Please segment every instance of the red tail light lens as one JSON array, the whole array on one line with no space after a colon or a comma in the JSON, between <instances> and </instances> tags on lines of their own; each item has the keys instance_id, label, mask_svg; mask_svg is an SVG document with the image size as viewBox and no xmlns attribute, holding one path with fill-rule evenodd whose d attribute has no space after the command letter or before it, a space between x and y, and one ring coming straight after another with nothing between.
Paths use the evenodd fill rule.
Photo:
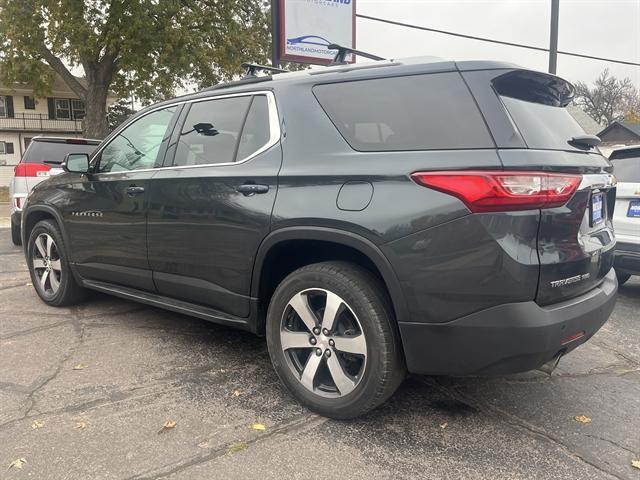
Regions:
<instances>
[{"instance_id":1,"label":"red tail light lens","mask_svg":"<svg viewBox=\"0 0 640 480\"><path fill-rule=\"evenodd\" d=\"M51 168L49 165L36 163L20 163L14 168L15 176L20 177L38 177L47 176L49 171Z\"/></svg>"},{"instance_id":2,"label":"red tail light lens","mask_svg":"<svg viewBox=\"0 0 640 480\"><path fill-rule=\"evenodd\" d=\"M442 172L417 172L411 175L412 179L418 184L455 196L464 202L472 212L485 212L508 211L558 207L563 205L573 196L581 181L581 175L543 173L539 172L477 171L446 171Z\"/></svg>"}]
</instances>

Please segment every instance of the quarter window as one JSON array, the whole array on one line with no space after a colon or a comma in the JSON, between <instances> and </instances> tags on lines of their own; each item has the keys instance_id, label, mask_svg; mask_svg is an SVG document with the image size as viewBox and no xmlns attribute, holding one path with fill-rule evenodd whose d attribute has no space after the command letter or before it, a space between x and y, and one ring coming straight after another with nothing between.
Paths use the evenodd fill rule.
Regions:
<instances>
[{"instance_id":1,"label":"quarter window","mask_svg":"<svg viewBox=\"0 0 640 480\"><path fill-rule=\"evenodd\" d=\"M159 154L163 141L168 141L171 134L169 127L177 106L159 110L144 116L128 126L116 136L110 142L99 155L97 173L112 172L121 172L159 167L163 160Z\"/></svg>"},{"instance_id":2,"label":"quarter window","mask_svg":"<svg viewBox=\"0 0 640 480\"><path fill-rule=\"evenodd\" d=\"M241 96L193 103L182 126L175 157L174 165L183 166L215 164L234 162L243 125L247 116L252 99L252 96Z\"/></svg>"},{"instance_id":3,"label":"quarter window","mask_svg":"<svg viewBox=\"0 0 640 480\"><path fill-rule=\"evenodd\" d=\"M481 115L459 73L435 73L318 85L313 90L319 102L340 133L353 149L361 151L399 151L477 148L494 148L493 142Z\"/></svg>"}]
</instances>

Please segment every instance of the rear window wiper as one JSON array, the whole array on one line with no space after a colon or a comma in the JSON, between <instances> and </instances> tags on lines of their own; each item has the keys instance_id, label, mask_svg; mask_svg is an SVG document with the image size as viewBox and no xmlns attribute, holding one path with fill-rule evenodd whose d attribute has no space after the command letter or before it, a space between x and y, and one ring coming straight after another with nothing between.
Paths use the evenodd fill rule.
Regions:
<instances>
[{"instance_id":1,"label":"rear window wiper","mask_svg":"<svg viewBox=\"0 0 640 480\"><path fill-rule=\"evenodd\" d=\"M571 145L575 147L587 150L591 149L597 146L601 143L601 139L594 135L581 135L577 136L574 136L567 142Z\"/></svg>"}]
</instances>

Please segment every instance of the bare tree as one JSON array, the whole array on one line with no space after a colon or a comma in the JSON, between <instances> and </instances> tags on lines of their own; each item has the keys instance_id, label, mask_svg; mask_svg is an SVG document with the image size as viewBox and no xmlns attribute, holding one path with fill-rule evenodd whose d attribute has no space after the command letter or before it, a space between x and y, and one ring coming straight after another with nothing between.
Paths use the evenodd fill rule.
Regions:
<instances>
[{"instance_id":1,"label":"bare tree","mask_svg":"<svg viewBox=\"0 0 640 480\"><path fill-rule=\"evenodd\" d=\"M599 123L604 126L616 121L624 120L626 116L630 120L638 115L637 109L640 105L640 94L629 78L619 79L612 76L606 68L596 80L592 88L583 82L575 83L576 91L574 102Z\"/></svg>"}]
</instances>

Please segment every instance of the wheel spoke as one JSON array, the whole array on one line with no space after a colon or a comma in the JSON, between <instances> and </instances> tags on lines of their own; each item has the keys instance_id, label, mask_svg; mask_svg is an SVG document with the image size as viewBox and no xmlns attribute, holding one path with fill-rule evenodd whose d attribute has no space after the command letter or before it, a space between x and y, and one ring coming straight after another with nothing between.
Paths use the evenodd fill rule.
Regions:
<instances>
[{"instance_id":1,"label":"wheel spoke","mask_svg":"<svg viewBox=\"0 0 640 480\"><path fill-rule=\"evenodd\" d=\"M39 269L46 268L45 262L44 259L34 257L32 260L34 269Z\"/></svg>"},{"instance_id":2,"label":"wheel spoke","mask_svg":"<svg viewBox=\"0 0 640 480\"><path fill-rule=\"evenodd\" d=\"M335 349L342 352L362 355L366 355L366 343L365 338L363 334L359 334L359 335L351 337L346 336L344 337L337 336L333 338L335 342Z\"/></svg>"},{"instance_id":3,"label":"wheel spoke","mask_svg":"<svg viewBox=\"0 0 640 480\"><path fill-rule=\"evenodd\" d=\"M346 395L354 389L356 384L345 372L336 355L333 355L327 359L327 365L335 385L338 389L340 395Z\"/></svg>"},{"instance_id":4,"label":"wheel spoke","mask_svg":"<svg viewBox=\"0 0 640 480\"><path fill-rule=\"evenodd\" d=\"M51 260L51 266L54 271L60 272L61 270L61 263L60 259L56 259L58 260Z\"/></svg>"},{"instance_id":5,"label":"wheel spoke","mask_svg":"<svg viewBox=\"0 0 640 480\"><path fill-rule=\"evenodd\" d=\"M49 276L49 280L53 293L56 293L59 287L60 283L57 277L56 276L55 272L51 271Z\"/></svg>"},{"instance_id":6,"label":"wheel spoke","mask_svg":"<svg viewBox=\"0 0 640 480\"><path fill-rule=\"evenodd\" d=\"M317 319L315 315L311 309L308 303L307 296L301 293L299 293L293 297L289 303L296 312L301 319L309 330L311 332L317 324Z\"/></svg>"},{"instance_id":7,"label":"wheel spoke","mask_svg":"<svg viewBox=\"0 0 640 480\"><path fill-rule=\"evenodd\" d=\"M36 246L42 258L46 257L46 248L45 244L43 240L43 236L39 236L36 240L35 242L35 246Z\"/></svg>"},{"instance_id":8,"label":"wheel spoke","mask_svg":"<svg viewBox=\"0 0 640 480\"><path fill-rule=\"evenodd\" d=\"M287 350L293 348L311 348L312 346L309 341L309 334L302 332L294 332L286 330L282 330L280 335L282 348L283 350Z\"/></svg>"},{"instance_id":9,"label":"wheel spoke","mask_svg":"<svg viewBox=\"0 0 640 480\"><path fill-rule=\"evenodd\" d=\"M337 295L327 290L326 299L326 303L322 321L322 325L323 329L332 330L336 319L341 307L343 303L341 298Z\"/></svg>"},{"instance_id":10,"label":"wheel spoke","mask_svg":"<svg viewBox=\"0 0 640 480\"><path fill-rule=\"evenodd\" d=\"M311 352L308 359L301 376L301 383L307 388L312 391L314 390L314 380L319 366L323 357L317 355L313 352Z\"/></svg>"},{"instance_id":11,"label":"wheel spoke","mask_svg":"<svg viewBox=\"0 0 640 480\"><path fill-rule=\"evenodd\" d=\"M51 258L52 248L53 244L53 240L51 236L47 235L46 238L46 247L47 257Z\"/></svg>"},{"instance_id":12,"label":"wheel spoke","mask_svg":"<svg viewBox=\"0 0 640 480\"><path fill-rule=\"evenodd\" d=\"M42 289L43 292L46 292L46 282L49 275L49 271L47 270L45 270L40 278L40 285Z\"/></svg>"}]
</instances>

